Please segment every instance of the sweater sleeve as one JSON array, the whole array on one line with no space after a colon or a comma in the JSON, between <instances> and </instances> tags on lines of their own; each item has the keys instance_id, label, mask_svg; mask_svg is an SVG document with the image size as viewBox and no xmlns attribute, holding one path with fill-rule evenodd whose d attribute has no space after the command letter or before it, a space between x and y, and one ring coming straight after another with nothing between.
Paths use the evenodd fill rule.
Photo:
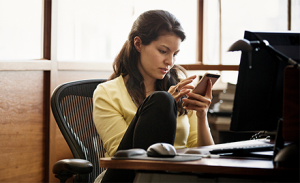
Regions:
<instances>
[{"instance_id":1,"label":"sweater sleeve","mask_svg":"<svg viewBox=\"0 0 300 183\"><path fill-rule=\"evenodd\" d=\"M187 141L187 145L186 145L188 148L193 147L197 147L197 119L196 112L194 111L190 111L189 116L190 129L189 134Z\"/></svg>"},{"instance_id":2,"label":"sweater sleeve","mask_svg":"<svg viewBox=\"0 0 300 183\"><path fill-rule=\"evenodd\" d=\"M104 146L106 150L106 156L113 156L115 153L128 126L128 122L124 120L124 115L122 110L116 99L111 98L110 93L113 91L107 91L106 88L101 85L99 85L94 93L93 101L94 105L93 112L93 117L96 128L103 142Z\"/></svg>"}]
</instances>

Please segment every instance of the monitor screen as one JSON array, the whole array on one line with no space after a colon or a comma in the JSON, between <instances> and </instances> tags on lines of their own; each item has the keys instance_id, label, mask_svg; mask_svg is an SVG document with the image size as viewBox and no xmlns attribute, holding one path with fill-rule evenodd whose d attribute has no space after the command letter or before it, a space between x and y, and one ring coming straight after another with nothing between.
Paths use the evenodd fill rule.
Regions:
<instances>
[{"instance_id":1,"label":"monitor screen","mask_svg":"<svg viewBox=\"0 0 300 183\"><path fill-rule=\"evenodd\" d=\"M248 51L243 51L242 53L239 68L238 80L237 82L230 129L232 131L276 131L278 120L282 118L283 102L283 90L284 70L287 65L287 62L282 61L273 54L264 48L252 51L252 69L249 68ZM300 47L299 45L300 33L292 32L255 32L245 31L244 38L250 41L256 41L260 39L268 41L270 45L280 52L291 58L299 63L300 57Z\"/></svg>"}]
</instances>

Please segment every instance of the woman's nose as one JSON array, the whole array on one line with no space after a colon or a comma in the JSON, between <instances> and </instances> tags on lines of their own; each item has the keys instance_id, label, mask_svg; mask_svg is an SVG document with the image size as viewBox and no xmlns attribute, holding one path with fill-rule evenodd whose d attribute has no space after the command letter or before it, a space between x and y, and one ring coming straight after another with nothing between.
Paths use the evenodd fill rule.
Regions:
<instances>
[{"instance_id":1,"label":"woman's nose","mask_svg":"<svg viewBox=\"0 0 300 183\"><path fill-rule=\"evenodd\" d=\"M173 55L171 55L167 57L165 61L165 63L169 65L173 65L174 61L174 59Z\"/></svg>"}]
</instances>

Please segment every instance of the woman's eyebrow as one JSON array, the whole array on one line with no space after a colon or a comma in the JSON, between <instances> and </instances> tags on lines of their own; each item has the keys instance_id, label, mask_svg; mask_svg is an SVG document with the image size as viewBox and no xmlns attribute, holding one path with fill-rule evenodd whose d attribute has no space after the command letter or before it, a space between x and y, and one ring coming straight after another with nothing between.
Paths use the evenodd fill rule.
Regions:
<instances>
[{"instance_id":1,"label":"woman's eyebrow","mask_svg":"<svg viewBox=\"0 0 300 183\"><path fill-rule=\"evenodd\" d=\"M169 50L170 50L170 48L164 45L159 45L163 47L164 47Z\"/></svg>"},{"instance_id":2,"label":"woman's eyebrow","mask_svg":"<svg viewBox=\"0 0 300 183\"><path fill-rule=\"evenodd\" d=\"M164 45L159 45L163 47L164 47L170 51L170 48ZM181 50L177 50L174 52L179 52Z\"/></svg>"}]
</instances>

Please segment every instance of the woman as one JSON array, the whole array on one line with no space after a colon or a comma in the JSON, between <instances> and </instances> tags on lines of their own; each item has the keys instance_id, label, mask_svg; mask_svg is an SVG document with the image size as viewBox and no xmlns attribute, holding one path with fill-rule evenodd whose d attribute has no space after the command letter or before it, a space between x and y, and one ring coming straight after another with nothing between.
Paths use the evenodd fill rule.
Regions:
<instances>
[{"instance_id":1,"label":"woman","mask_svg":"<svg viewBox=\"0 0 300 183\"><path fill-rule=\"evenodd\" d=\"M186 77L184 69L178 66L174 65L176 56L180 50L180 43L185 40L185 35L179 22L173 15L166 11L160 10L151 10L140 15L134 23L128 38L116 59L114 63L114 72L108 81L98 86L94 93L94 112L93 110L94 121L98 132L103 141L106 151L106 156L113 156L116 151L134 148L142 148L146 150L150 145L159 142L165 142L174 145L177 149L181 148L201 146L214 144L209 128L207 118L207 111L212 99L211 88L211 82L208 83L207 91L205 96L197 95L189 91L194 88L191 84L196 76ZM103 178L102 182L132 182L135 176L134 171L126 170L116 170L108 169ZM182 106L183 102L188 105ZM189 99L185 97L189 95Z\"/></svg>"}]
</instances>

